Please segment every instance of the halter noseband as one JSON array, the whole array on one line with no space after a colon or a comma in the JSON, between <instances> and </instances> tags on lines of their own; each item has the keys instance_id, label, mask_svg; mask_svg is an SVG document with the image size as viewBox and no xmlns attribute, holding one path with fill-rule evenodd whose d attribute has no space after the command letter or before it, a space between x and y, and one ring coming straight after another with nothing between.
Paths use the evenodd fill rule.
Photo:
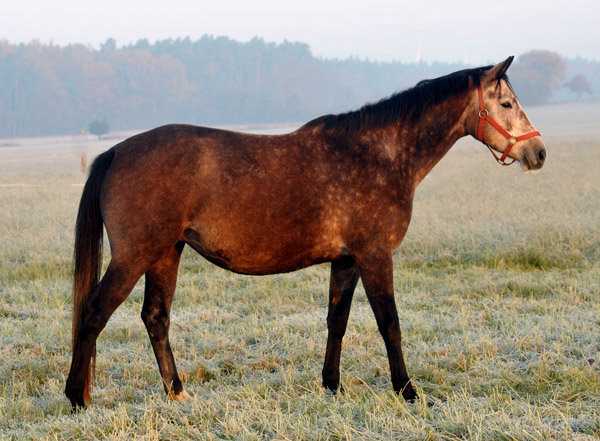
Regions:
<instances>
[{"instance_id":1,"label":"halter noseband","mask_svg":"<svg viewBox=\"0 0 600 441\"><path fill-rule=\"evenodd\" d=\"M489 114L485 107L483 96L482 86L479 84L478 93L480 110L479 111L479 122L477 135L477 139L486 145L498 163L504 166L508 166L515 162L514 158L510 163L505 162L511 149L517 142L537 136L541 136L540 131L535 131L516 137L510 134L497 123ZM487 121L508 140L508 145L505 149L499 158L494 151L483 139L483 130L485 123Z\"/></svg>"}]
</instances>

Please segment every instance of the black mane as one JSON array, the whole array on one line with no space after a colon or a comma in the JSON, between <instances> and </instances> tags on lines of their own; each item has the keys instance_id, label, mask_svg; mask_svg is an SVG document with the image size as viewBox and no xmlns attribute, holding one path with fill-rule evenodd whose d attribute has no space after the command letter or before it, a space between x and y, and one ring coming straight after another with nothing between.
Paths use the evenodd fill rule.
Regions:
<instances>
[{"instance_id":1,"label":"black mane","mask_svg":"<svg viewBox=\"0 0 600 441\"><path fill-rule=\"evenodd\" d=\"M384 127L402 118L409 117L417 117L432 106L442 102L452 95L464 92L469 89L471 78L476 88L480 83L480 79L484 72L492 68L492 65L478 68L462 70L434 79L420 81L416 86L398 93L374 103L369 103L357 110L335 115L326 115L308 122L305 127L323 125L325 130L331 130L351 132ZM508 81L507 76L500 78Z\"/></svg>"}]
</instances>

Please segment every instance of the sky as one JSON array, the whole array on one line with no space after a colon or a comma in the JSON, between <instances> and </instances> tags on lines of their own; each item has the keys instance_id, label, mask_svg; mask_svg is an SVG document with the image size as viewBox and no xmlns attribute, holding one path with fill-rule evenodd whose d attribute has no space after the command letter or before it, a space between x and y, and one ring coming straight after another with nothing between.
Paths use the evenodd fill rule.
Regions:
<instances>
[{"instance_id":1,"label":"sky","mask_svg":"<svg viewBox=\"0 0 600 441\"><path fill-rule=\"evenodd\" d=\"M13 43L37 41L62 45L80 43L97 48L109 38L114 38L120 47L144 38L150 41L190 37L193 41L205 35L224 36L244 42L258 36L268 42L298 41L308 44L315 56L326 58L347 58L351 56L377 61L465 62L473 65L488 64L535 49L553 50L564 56L600 60L600 2L596 0L543 0L464 1L424 0L297 0L292 2L281 0L98 0L91 2L80 0L1 0L0 5L0 39Z\"/></svg>"}]
</instances>

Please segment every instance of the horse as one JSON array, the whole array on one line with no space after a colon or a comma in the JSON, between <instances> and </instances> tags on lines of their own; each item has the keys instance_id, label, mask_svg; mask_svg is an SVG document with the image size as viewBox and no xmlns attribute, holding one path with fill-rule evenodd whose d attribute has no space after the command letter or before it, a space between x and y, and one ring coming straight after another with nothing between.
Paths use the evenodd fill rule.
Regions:
<instances>
[{"instance_id":1,"label":"horse","mask_svg":"<svg viewBox=\"0 0 600 441\"><path fill-rule=\"evenodd\" d=\"M187 244L209 261L232 272L251 275L283 274L328 261L331 265L327 322L328 333L321 384L335 393L340 389L340 353L355 287L361 278L387 352L393 390L409 402L418 398L404 363L398 314L393 291L393 251L401 244L410 223L415 188L459 138L470 135L480 140L504 166L517 160L525 171L542 168L546 157L545 145L520 105L506 73L514 57L496 65L463 70L422 82L413 87L350 112L320 117L285 135L257 135L182 124L165 125L127 139L95 158L81 197L75 228L72 341L72 361L64 392L75 410L90 404L90 381L94 376L97 337L117 307L125 300L141 276L145 275L144 299L141 316L147 330L167 397L176 400L190 399L179 377L169 340L170 313L182 250ZM103 227L107 232L112 258L101 280Z\"/></svg>"}]
</instances>

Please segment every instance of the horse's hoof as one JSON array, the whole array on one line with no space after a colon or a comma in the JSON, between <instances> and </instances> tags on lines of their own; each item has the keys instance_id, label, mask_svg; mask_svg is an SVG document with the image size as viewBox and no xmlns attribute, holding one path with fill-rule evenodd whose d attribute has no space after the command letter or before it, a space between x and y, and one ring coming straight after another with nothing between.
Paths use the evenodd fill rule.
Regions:
<instances>
[{"instance_id":1,"label":"horse's hoof","mask_svg":"<svg viewBox=\"0 0 600 441\"><path fill-rule=\"evenodd\" d=\"M72 413L75 413L86 408L90 403L91 400L89 396L86 398L84 395L83 391L74 391L67 388L65 390L65 394L71 403L72 409Z\"/></svg>"},{"instance_id":2,"label":"horse's hoof","mask_svg":"<svg viewBox=\"0 0 600 441\"><path fill-rule=\"evenodd\" d=\"M403 398L404 396L406 402L412 404L413 404L420 399L419 398L418 394L414 393L413 395L406 397L403 394Z\"/></svg>"},{"instance_id":3,"label":"horse's hoof","mask_svg":"<svg viewBox=\"0 0 600 441\"><path fill-rule=\"evenodd\" d=\"M408 382L402 390L401 393L406 402L410 403L414 403L419 399L418 395L413 388L410 382Z\"/></svg>"},{"instance_id":4,"label":"horse's hoof","mask_svg":"<svg viewBox=\"0 0 600 441\"><path fill-rule=\"evenodd\" d=\"M343 386L341 386L339 382L340 381L327 380L323 380L322 386L327 389L331 391L334 395L337 394L338 390L342 395L344 392Z\"/></svg>"},{"instance_id":5,"label":"horse's hoof","mask_svg":"<svg viewBox=\"0 0 600 441\"><path fill-rule=\"evenodd\" d=\"M193 398L184 390L180 391L182 392L176 393L171 390L168 394L168 398L174 401L189 401Z\"/></svg>"}]
</instances>

